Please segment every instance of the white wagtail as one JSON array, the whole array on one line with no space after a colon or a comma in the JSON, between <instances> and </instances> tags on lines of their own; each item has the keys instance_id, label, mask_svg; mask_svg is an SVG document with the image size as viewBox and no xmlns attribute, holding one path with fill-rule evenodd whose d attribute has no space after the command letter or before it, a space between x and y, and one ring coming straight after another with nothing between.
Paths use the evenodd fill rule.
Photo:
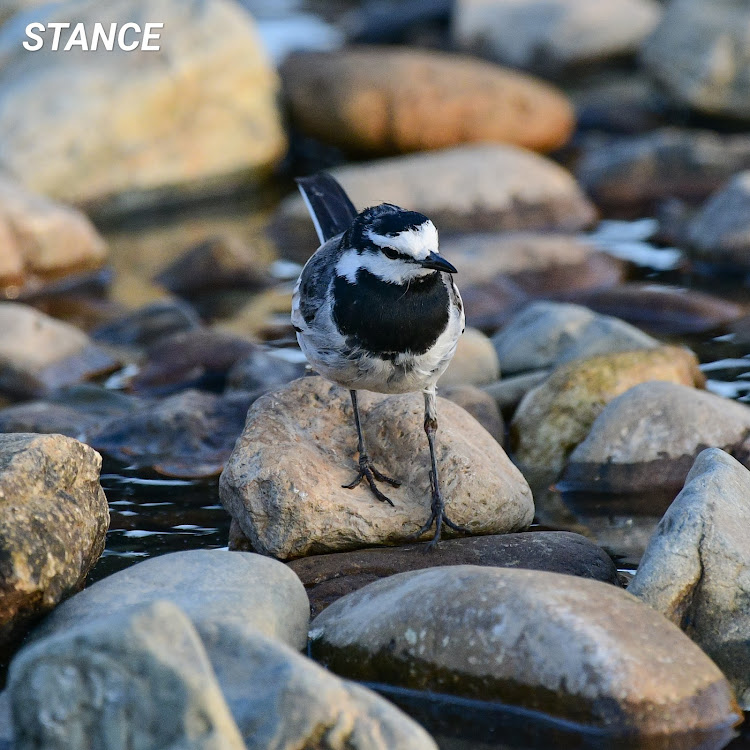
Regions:
<instances>
[{"instance_id":1,"label":"white wagtail","mask_svg":"<svg viewBox=\"0 0 750 750\"><path fill-rule=\"evenodd\" d=\"M452 277L457 269L437 253L439 236L433 223L424 215L386 203L371 207L358 214L342 187L329 174L321 173L297 181L313 220L321 245L304 267L294 291L292 317L300 347L314 369L328 379L350 390L358 438L359 474L346 488L355 489L364 479L377 499L394 504L376 485L376 480L398 488L400 483L377 470L366 452L358 407L357 389L396 394L422 390L425 401L424 426L431 454L431 515L427 522L413 537L419 537L435 523L436 531L430 546L438 543L443 522L456 531L466 531L448 519L439 485L435 449L437 425L436 383L449 364L465 326L463 303Z\"/></svg>"}]
</instances>

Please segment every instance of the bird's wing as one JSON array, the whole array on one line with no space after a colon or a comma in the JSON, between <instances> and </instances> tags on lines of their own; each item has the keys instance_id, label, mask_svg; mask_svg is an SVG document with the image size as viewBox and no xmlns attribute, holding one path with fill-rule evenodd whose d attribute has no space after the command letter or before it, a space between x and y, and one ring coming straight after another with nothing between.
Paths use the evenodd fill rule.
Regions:
<instances>
[{"instance_id":1,"label":"bird's wing","mask_svg":"<svg viewBox=\"0 0 750 750\"><path fill-rule=\"evenodd\" d=\"M310 214L321 244L335 236L347 230L357 215L356 209L342 187L330 174L323 172L310 176L296 179L301 194Z\"/></svg>"}]
</instances>

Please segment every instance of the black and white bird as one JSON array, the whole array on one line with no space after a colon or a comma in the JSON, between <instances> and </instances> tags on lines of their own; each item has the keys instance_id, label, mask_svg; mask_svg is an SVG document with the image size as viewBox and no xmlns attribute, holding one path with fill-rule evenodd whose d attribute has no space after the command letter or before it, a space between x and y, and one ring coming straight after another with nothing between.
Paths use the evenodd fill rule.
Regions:
<instances>
[{"instance_id":1,"label":"black and white bird","mask_svg":"<svg viewBox=\"0 0 750 750\"><path fill-rule=\"evenodd\" d=\"M377 499L394 505L377 485L378 481L398 488L400 482L379 472L372 463L365 446L358 407L357 389L392 394L423 391L425 403L425 429L430 450L431 514L426 524L412 536L419 537L435 524L435 534L430 544L437 544L444 523L456 531L466 531L448 519L439 483L435 449L437 422L436 383L451 361L465 326L463 303L451 276L458 270L438 254L438 233L433 223L424 215L386 203L371 207L358 214L342 187L330 175L323 173L297 180L322 244L304 267L293 293L292 320L300 347L313 368L324 377L350 390L358 438L359 472L352 483L344 486L352 490L364 480Z\"/></svg>"}]
</instances>

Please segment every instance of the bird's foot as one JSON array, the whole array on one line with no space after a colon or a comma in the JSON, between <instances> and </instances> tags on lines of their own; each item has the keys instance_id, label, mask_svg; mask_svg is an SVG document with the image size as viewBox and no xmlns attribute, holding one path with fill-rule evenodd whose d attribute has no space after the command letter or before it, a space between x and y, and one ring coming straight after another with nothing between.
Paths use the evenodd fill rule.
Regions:
<instances>
[{"instance_id":1,"label":"bird's foot","mask_svg":"<svg viewBox=\"0 0 750 750\"><path fill-rule=\"evenodd\" d=\"M360 485L363 480L366 480L370 489L377 499L383 502L386 502L393 506L393 502L377 487L376 481L384 482L396 488L401 486L401 482L382 473L375 467L367 454L361 453L359 457L359 471L357 477L349 484L342 486L347 489L353 489Z\"/></svg>"},{"instance_id":2,"label":"bird's foot","mask_svg":"<svg viewBox=\"0 0 750 750\"><path fill-rule=\"evenodd\" d=\"M439 487L437 487L431 471L430 476L432 496L431 511L431 515L425 524L417 531L407 537L407 540L418 539L431 528L434 522L436 529L433 538L427 543L426 548L428 550L434 549L437 545L441 538L442 526L444 524L454 531L468 535L472 533L470 529L460 526L449 519L445 512L445 502Z\"/></svg>"}]
</instances>

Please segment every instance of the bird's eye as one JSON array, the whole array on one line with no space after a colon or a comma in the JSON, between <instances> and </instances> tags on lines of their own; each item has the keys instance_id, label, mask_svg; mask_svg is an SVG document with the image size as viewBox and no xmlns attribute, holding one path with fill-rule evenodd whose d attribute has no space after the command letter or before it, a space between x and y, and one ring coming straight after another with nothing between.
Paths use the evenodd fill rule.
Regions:
<instances>
[{"instance_id":1,"label":"bird's eye","mask_svg":"<svg viewBox=\"0 0 750 750\"><path fill-rule=\"evenodd\" d=\"M394 260L399 257L398 251L391 247L384 247L382 250L383 254L389 259Z\"/></svg>"}]
</instances>

